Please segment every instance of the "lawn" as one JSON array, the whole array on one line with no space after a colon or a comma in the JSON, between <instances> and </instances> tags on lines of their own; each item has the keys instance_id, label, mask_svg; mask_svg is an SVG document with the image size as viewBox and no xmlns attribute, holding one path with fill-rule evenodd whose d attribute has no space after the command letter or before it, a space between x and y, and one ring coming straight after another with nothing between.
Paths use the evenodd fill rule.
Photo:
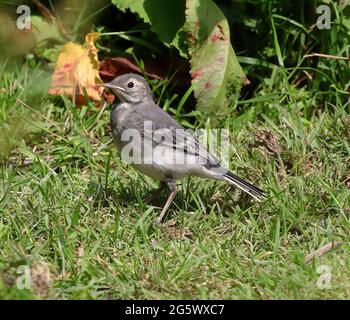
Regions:
<instances>
[{"instance_id":1,"label":"lawn","mask_svg":"<svg viewBox=\"0 0 350 320\"><path fill-rule=\"evenodd\" d=\"M264 58L247 59L245 52L239 60L248 76L259 80L247 97L243 93L239 101L230 105L228 116L217 125L230 131L230 170L267 191L268 199L260 203L224 183L192 177L179 183L180 190L162 225L154 224L167 193L160 195L155 203L149 204L146 200L150 192L158 186L156 182L140 174L121 160L113 144L109 123L110 105L97 106L92 102L77 107L67 96L48 96L49 75L41 63L23 59L20 65L4 61L0 66L0 157L0 299L348 299L350 295L350 119L349 80L343 66L349 67L350 62L328 57L319 59L320 66L314 68L315 78L307 83L298 81L297 72L302 68L300 60L294 66L258 65ZM187 114L187 110L194 110L193 101L171 90L171 76L163 80L150 80L156 102L180 122L199 128L211 125ZM306 256L332 242L339 247L310 260ZM349 51L349 43L340 48L335 46L327 53L337 56ZM292 51L286 39L279 42L284 60ZM271 47L277 45L271 33ZM180 110L184 101L187 109Z\"/></svg>"}]
</instances>

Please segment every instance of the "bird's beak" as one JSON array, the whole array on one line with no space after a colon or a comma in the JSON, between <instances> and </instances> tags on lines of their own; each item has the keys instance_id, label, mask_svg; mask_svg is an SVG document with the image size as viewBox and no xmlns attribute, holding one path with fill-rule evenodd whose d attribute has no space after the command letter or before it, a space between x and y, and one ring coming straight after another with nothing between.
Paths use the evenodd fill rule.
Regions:
<instances>
[{"instance_id":1,"label":"bird's beak","mask_svg":"<svg viewBox=\"0 0 350 320\"><path fill-rule=\"evenodd\" d=\"M124 92L125 91L124 88L121 87L110 83L104 83L102 84L98 84L98 86L106 87L107 88L121 92Z\"/></svg>"}]
</instances>

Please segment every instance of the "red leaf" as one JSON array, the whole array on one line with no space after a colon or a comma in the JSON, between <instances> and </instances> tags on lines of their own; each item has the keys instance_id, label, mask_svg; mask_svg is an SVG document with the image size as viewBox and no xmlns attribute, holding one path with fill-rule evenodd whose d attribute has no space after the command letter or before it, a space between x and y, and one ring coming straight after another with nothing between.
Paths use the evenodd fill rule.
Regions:
<instances>
[{"instance_id":1,"label":"red leaf","mask_svg":"<svg viewBox=\"0 0 350 320\"><path fill-rule=\"evenodd\" d=\"M125 73L132 72L141 74L143 72L138 65L133 61L127 58L123 57L116 57L114 58L106 58L101 61L99 72L101 77L106 78L114 78ZM158 80L164 79L166 72L159 66L149 61L145 65L145 73L149 78L156 79L160 79Z\"/></svg>"},{"instance_id":2,"label":"red leaf","mask_svg":"<svg viewBox=\"0 0 350 320\"><path fill-rule=\"evenodd\" d=\"M162 80L175 74L173 79L178 87L190 86L191 80L189 73L189 62L183 58L164 56L157 59L157 61L153 60L144 60L145 73L148 78ZM106 58L101 61L100 66L99 73L102 79L106 81L109 81L120 75L131 72L142 74L140 67L132 59L124 57L116 57L112 58Z\"/></svg>"}]
</instances>

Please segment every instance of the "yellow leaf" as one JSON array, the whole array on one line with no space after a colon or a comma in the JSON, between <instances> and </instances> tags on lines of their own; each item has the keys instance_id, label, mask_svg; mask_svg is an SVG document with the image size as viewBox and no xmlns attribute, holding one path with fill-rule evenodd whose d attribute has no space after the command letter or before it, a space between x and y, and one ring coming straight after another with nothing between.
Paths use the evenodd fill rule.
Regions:
<instances>
[{"instance_id":1,"label":"yellow leaf","mask_svg":"<svg viewBox=\"0 0 350 320\"><path fill-rule=\"evenodd\" d=\"M76 44L78 43L69 42L64 45L57 59L51 85L49 92L51 94L64 94L75 98L79 103L85 96L85 91L87 96L96 101L101 101L101 96L102 88L96 85L102 82L99 76L99 64L96 47L95 47L94 42L99 35L100 34L96 32L87 34L85 40L86 40L84 45Z\"/></svg>"}]
</instances>

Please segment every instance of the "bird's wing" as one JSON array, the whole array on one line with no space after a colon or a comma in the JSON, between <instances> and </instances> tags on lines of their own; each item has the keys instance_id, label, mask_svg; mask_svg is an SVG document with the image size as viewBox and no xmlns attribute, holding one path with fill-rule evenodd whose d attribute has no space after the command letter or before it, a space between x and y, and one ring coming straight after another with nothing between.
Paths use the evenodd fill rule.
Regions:
<instances>
[{"instance_id":1,"label":"bird's wing","mask_svg":"<svg viewBox=\"0 0 350 320\"><path fill-rule=\"evenodd\" d=\"M218 160L211 154L208 151L204 146L197 141L191 133L184 129L175 128L167 129L169 128L164 128L156 131L153 138L154 142L163 147L167 147L171 148L177 152L183 153L186 157L191 158L195 158L195 162L210 167L216 167L220 165ZM159 137L163 137L161 141Z\"/></svg>"},{"instance_id":2,"label":"bird's wing","mask_svg":"<svg viewBox=\"0 0 350 320\"><path fill-rule=\"evenodd\" d=\"M199 163L209 167L216 167L220 166L219 161L213 155L209 153L207 149L195 139L191 132L185 129L168 114L156 105L153 105L148 103L138 109L140 113L138 116L139 120L148 121L151 126L151 131L153 132L142 131L142 136L144 140L151 140L153 148L156 147L163 147L170 148L186 155L186 157L191 157L196 159Z\"/></svg>"}]
</instances>

